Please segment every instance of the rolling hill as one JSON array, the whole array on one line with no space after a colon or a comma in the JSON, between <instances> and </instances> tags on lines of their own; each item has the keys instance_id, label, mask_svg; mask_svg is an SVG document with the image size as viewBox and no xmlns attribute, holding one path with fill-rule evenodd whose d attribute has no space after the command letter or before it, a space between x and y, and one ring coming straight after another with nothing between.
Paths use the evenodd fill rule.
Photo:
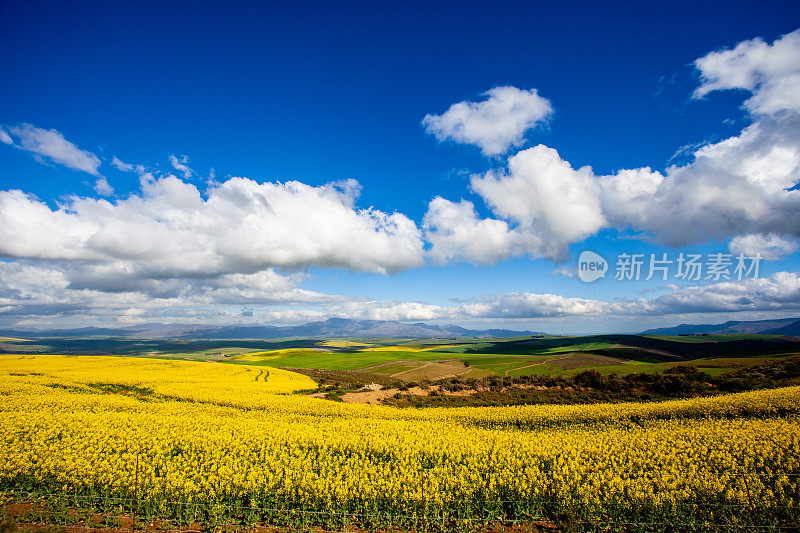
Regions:
<instances>
[{"instance_id":1,"label":"rolling hill","mask_svg":"<svg viewBox=\"0 0 800 533\"><path fill-rule=\"evenodd\" d=\"M0 330L0 336L31 338L58 337L111 337L152 339L161 338L186 339L263 339L353 337L390 338L504 337L525 336L541 334L537 332L499 329L475 330L453 325L431 325L420 322L409 324L397 321L369 320L356 320L341 318L331 318L324 321L317 321L295 326L213 326L198 324L191 325L183 324L168 325L162 324L147 324L114 329L93 327L68 330Z\"/></svg>"},{"instance_id":2,"label":"rolling hill","mask_svg":"<svg viewBox=\"0 0 800 533\"><path fill-rule=\"evenodd\" d=\"M683 324L673 327L650 329L642 332L643 335L686 335L709 334L731 334L735 333L754 334L771 334L796 336L800 335L800 318L779 319L755 321L730 321L720 324Z\"/></svg>"}]
</instances>

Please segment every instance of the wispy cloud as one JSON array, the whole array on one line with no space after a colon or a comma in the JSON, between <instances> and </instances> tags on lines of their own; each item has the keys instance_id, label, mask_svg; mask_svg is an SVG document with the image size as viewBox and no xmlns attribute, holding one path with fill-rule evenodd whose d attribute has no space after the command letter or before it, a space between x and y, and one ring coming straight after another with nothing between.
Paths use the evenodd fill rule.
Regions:
<instances>
[{"instance_id":1,"label":"wispy cloud","mask_svg":"<svg viewBox=\"0 0 800 533\"><path fill-rule=\"evenodd\" d=\"M750 279L691 287L664 287L672 290L658 297L608 301L542 293L511 293L473 298L459 305L441 306L418 302L371 301L355 302L333 307L340 316L390 320L458 320L471 319L500 320L541 319L568 317L628 318L645 316L662 317L724 313L800 311L800 274L793 272L778 272L767 278Z\"/></svg>"},{"instance_id":2,"label":"wispy cloud","mask_svg":"<svg viewBox=\"0 0 800 533\"><path fill-rule=\"evenodd\" d=\"M112 165L121 171L130 172L134 170L134 165L132 164L125 163L116 156L112 156Z\"/></svg>"},{"instance_id":3,"label":"wispy cloud","mask_svg":"<svg viewBox=\"0 0 800 533\"><path fill-rule=\"evenodd\" d=\"M329 315L361 319L394 320L404 321L423 320L487 321L493 323L538 319L546 320L562 318L631 319L647 317L701 316L710 314L731 313L795 312L800 310L800 274L791 272L779 272L769 277L691 287L662 287L670 291L657 297L609 301L572 297L547 293L510 293L472 298L458 305L444 306L421 302L385 301L356 301L330 306L327 311Z\"/></svg>"},{"instance_id":4,"label":"wispy cloud","mask_svg":"<svg viewBox=\"0 0 800 533\"><path fill-rule=\"evenodd\" d=\"M93 187L96 193L101 196L111 196L114 194L114 190L112 186L108 182L106 178L102 177L96 180Z\"/></svg>"},{"instance_id":5,"label":"wispy cloud","mask_svg":"<svg viewBox=\"0 0 800 533\"><path fill-rule=\"evenodd\" d=\"M247 275L224 275L202 279L146 279L133 277L123 262L110 265L91 265L86 268L64 262L39 263L28 261L0 262L0 324L106 323L119 325L147 321L205 321L219 324L261 321L289 321L320 316L319 311L295 308L299 304L311 305L335 302L342 298L301 289L297 286L303 275L281 275L271 269ZM242 308L255 309L256 313L242 314Z\"/></svg>"},{"instance_id":6,"label":"wispy cloud","mask_svg":"<svg viewBox=\"0 0 800 533\"><path fill-rule=\"evenodd\" d=\"M65 139L61 133L54 129L49 130L36 127L30 124L23 123L19 125L0 127L0 139L3 143L31 153L40 161L50 161L75 170L83 171L95 176L100 176L98 169L101 163L100 159L90 151L80 149L76 145Z\"/></svg>"},{"instance_id":7,"label":"wispy cloud","mask_svg":"<svg viewBox=\"0 0 800 533\"><path fill-rule=\"evenodd\" d=\"M187 164L189 160L188 155L183 155L179 157L174 155L169 155L170 162L174 169L175 169L182 173L183 177L186 179L190 178L194 173L193 169L190 168Z\"/></svg>"}]
</instances>

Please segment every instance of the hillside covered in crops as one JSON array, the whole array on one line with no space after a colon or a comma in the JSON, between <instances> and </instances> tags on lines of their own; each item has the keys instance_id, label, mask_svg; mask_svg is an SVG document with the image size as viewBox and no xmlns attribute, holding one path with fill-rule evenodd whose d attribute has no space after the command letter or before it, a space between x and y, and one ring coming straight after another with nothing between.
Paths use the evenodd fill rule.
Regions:
<instances>
[{"instance_id":1,"label":"hillside covered in crops","mask_svg":"<svg viewBox=\"0 0 800 533\"><path fill-rule=\"evenodd\" d=\"M310 378L283 370L247 365L108 357L73 357L50 355L1 355L0 390L4 433L0 442L0 486L6 509L25 502L16 520L85 524L86 517L131 517L147 521L160 520L164 528L269 525L291 527L432 529L458 531L516 524L584 530L635 524L654 530L703 530L758 526L795 527L800 514L800 386L654 403L411 409L338 403L297 394L317 386Z\"/></svg>"}]
</instances>

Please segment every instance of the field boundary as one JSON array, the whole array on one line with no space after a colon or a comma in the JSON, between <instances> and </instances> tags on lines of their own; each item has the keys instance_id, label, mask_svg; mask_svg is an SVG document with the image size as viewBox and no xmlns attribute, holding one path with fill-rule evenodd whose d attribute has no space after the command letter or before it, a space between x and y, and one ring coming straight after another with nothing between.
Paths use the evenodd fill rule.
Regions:
<instances>
[{"instance_id":1,"label":"field boundary","mask_svg":"<svg viewBox=\"0 0 800 533\"><path fill-rule=\"evenodd\" d=\"M424 514L396 514L361 512L347 512L328 510L316 510L275 506L271 507L217 503L213 504L147 498L98 496L63 493L28 491L0 491L0 498L21 497L13 502L2 501L3 514L7 515L6 507L26 501L47 498L61 498L76 505L79 500L119 505L137 504L124 509L134 521L129 529L135 532L137 520L152 519L138 509L139 504L157 504L206 510L211 518L224 510L285 514L289 516L325 516L358 519L374 519L387 521L392 524L407 522L444 525L449 523L514 526L529 525L550 530L568 527L663 527L670 531L674 528L701 528L706 531L763 530L797 531L799 523L783 525L773 524L743 524L735 520L730 522L682 521L581 520L554 521L545 517L531 517L512 519L497 515L477 517L440 516ZM753 504L729 504L690 502L672 502L671 508L700 507L759 510L760 506ZM212 520L200 523L213 526L211 530L230 529L241 530L258 526L277 527L270 524L254 523L248 520L216 522ZM492 500L486 503L518 503L547 504L553 500ZM773 508L800 512L800 504L793 506L772 506ZM170 529L156 528L159 532L168 533L188 530L179 526ZM59 524L74 527L75 523L69 523L69 513L64 513ZM615 502L622 507L636 506L638 502ZM49 523L40 519L47 517L46 512L39 512L39 519L36 523ZM471 500L453 500L445 503L476 503ZM427 510L424 496L419 500L423 513ZM93 531L101 529L93 526L85 526Z\"/></svg>"}]
</instances>

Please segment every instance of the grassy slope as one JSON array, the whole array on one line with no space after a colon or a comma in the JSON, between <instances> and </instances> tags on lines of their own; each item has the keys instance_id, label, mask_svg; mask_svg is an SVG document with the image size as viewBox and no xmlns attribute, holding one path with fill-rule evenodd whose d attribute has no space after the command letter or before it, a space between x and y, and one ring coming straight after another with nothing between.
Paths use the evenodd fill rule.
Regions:
<instances>
[{"instance_id":1,"label":"grassy slope","mask_svg":"<svg viewBox=\"0 0 800 533\"><path fill-rule=\"evenodd\" d=\"M716 375L769 358L800 353L800 339L772 335L732 334L731 335L677 336L601 335L577 337L542 336L499 339L303 339L272 341L214 341L103 339L37 339L37 344L7 340L0 344L0 351L24 352L56 350L60 353L114 354L174 359L211 360L236 364L349 371L361 370L387 376L408 371L402 378L408 381L447 373L447 363L469 364L473 370L472 375L518 376L531 375L569 376L588 369L595 369L605 375L660 371L680 363L696 364L712 375ZM441 362L443 368L435 368L430 362ZM219 355L241 354L232 358Z\"/></svg>"},{"instance_id":2,"label":"grassy slope","mask_svg":"<svg viewBox=\"0 0 800 533\"><path fill-rule=\"evenodd\" d=\"M457 355L415 350L411 351L399 350L373 351L334 352L319 352L254 356L250 355L234 358L228 361L232 363L262 365L266 366L338 370L352 370L365 368L379 364L410 360L417 361L437 361L445 359L458 359Z\"/></svg>"},{"instance_id":3,"label":"grassy slope","mask_svg":"<svg viewBox=\"0 0 800 533\"><path fill-rule=\"evenodd\" d=\"M773 336L736 334L690 337L612 335L581 337L557 337L461 340L445 345L422 341L400 340L391 345L385 338L380 342L372 340L374 346L357 349L354 342L319 341L314 348L275 350L226 359L229 363L283 367L353 371L364 369L374 374L390 376L400 373L399 378L410 381L426 378L434 379L456 369L447 362L452 361L455 365L467 363L474 369L472 375L492 375L516 377L530 375L571 376L588 369L596 369L604 375L662 371L679 363L688 363L699 367L710 374L716 375L782 355L800 353L800 341ZM440 362L442 368L437 368L430 362Z\"/></svg>"}]
</instances>

